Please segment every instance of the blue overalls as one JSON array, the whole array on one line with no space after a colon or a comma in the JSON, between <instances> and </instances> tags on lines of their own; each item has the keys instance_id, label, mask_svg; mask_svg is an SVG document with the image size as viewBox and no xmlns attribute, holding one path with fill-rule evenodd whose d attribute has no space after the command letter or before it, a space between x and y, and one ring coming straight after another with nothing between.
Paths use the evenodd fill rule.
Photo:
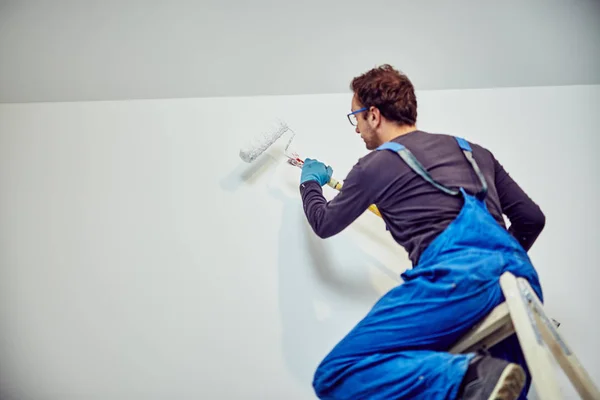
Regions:
<instances>
[{"instance_id":1,"label":"blue overalls","mask_svg":"<svg viewBox=\"0 0 600 400\"><path fill-rule=\"evenodd\" d=\"M313 383L314 391L320 399L384 400L403 399L455 399L462 379L474 354L449 354L448 349L474 325L505 299L498 282L501 274L507 271L527 279L539 298L543 300L538 276L525 250L489 213L484 202L487 192L487 184L473 156L469 142L457 137L458 146L474 169L483 187L474 197L461 188L455 191L435 181L407 148L394 142L388 142L376 149L394 151L417 173L431 184L449 195L463 197L464 203L457 217L424 251L417 265L401 275L404 282L381 297L366 316L334 348L321 363L315 373ZM513 335L489 350L492 356L518 363L528 372L517 338ZM529 372L527 382L520 398L525 400L530 384Z\"/></svg>"}]
</instances>

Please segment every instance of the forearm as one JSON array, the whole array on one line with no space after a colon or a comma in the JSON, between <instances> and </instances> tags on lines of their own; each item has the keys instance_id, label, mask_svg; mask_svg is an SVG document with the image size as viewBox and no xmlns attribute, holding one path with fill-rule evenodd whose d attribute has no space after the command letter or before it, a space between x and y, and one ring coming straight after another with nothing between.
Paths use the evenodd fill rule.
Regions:
<instances>
[{"instance_id":1,"label":"forearm","mask_svg":"<svg viewBox=\"0 0 600 400\"><path fill-rule=\"evenodd\" d=\"M327 238L341 232L373 204L377 196L372 189L372 180L369 175L364 172L359 162L352 169L347 176L341 190L330 202L323 195L322 187L332 174L330 170L327 178L323 177L324 171L324 166L311 160L309 166L310 170L305 170L306 162L303 171L303 175L301 179L300 190L304 211L308 221L316 235L322 238Z\"/></svg>"},{"instance_id":2,"label":"forearm","mask_svg":"<svg viewBox=\"0 0 600 400\"><path fill-rule=\"evenodd\" d=\"M507 211L507 215L511 223L509 229L510 232L526 251L529 251L545 227L545 216L539 207L531 201L522 201L512 204Z\"/></svg>"},{"instance_id":3,"label":"forearm","mask_svg":"<svg viewBox=\"0 0 600 400\"><path fill-rule=\"evenodd\" d=\"M323 194L321 186L316 182L310 181L300 185L300 188L304 211L309 223L316 235L322 238L328 238L342 231L368 209L374 200L374 196L372 192L359 184L355 172L354 176L349 176L340 193L336 195L333 200L327 201Z\"/></svg>"},{"instance_id":4,"label":"forearm","mask_svg":"<svg viewBox=\"0 0 600 400\"><path fill-rule=\"evenodd\" d=\"M322 238L326 238L336 234L342 229L335 220L334 213L328 211L328 203L322 192L322 188L316 181L310 181L300 185L300 189L304 212L309 224L317 236Z\"/></svg>"},{"instance_id":5,"label":"forearm","mask_svg":"<svg viewBox=\"0 0 600 400\"><path fill-rule=\"evenodd\" d=\"M503 213L507 216L510 222L509 231L527 252L528 252L545 227L545 216L541 209L508 174L498 162L496 165L496 185L498 192Z\"/></svg>"}]
</instances>

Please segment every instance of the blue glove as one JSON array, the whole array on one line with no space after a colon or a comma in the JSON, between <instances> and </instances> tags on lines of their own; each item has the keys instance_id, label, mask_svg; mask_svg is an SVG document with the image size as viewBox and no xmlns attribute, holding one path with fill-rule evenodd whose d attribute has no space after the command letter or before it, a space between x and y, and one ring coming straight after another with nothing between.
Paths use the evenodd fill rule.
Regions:
<instances>
[{"instance_id":1,"label":"blue glove","mask_svg":"<svg viewBox=\"0 0 600 400\"><path fill-rule=\"evenodd\" d=\"M331 167L326 165L319 161L308 158L304 161L302 169L301 178L301 184L311 180L315 180L322 186L326 184L330 181L333 171Z\"/></svg>"}]
</instances>

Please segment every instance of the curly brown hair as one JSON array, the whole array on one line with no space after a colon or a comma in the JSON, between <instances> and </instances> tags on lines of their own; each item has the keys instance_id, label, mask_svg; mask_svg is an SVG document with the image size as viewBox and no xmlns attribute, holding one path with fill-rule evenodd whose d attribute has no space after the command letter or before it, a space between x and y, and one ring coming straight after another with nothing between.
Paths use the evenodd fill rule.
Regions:
<instances>
[{"instance_id":1,"label":"curly brown hair","mask_svg":"<svg viewBox=\"0 0 600 400\"><path fill-rule=\"evenodd\" d=\"M372 69L352 80L350 87L355 94L362 105L368 108L372 106L378 108L381 113L385 118L398 124L411 126L415 124L417 119L417 101L413 85L407 76L401 73L388 64L385 64Z\"/></svg>"}]
</instances>

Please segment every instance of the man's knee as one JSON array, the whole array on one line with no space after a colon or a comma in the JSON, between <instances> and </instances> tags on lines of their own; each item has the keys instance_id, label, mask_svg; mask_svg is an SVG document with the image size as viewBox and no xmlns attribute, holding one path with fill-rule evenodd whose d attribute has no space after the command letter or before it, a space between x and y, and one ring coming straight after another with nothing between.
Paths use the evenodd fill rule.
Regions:
<instances>
[{"instance_id":1,"label":"man's knee","mask_svg":"<svg viewBox=\"0 0 600 400\"><path fill-rule=\"evenodd\" d=\"M325 371L325 367L323 361L315 371L312 384L314 392L319 399L323 398L325 393L328 388L326 384L324 379Z\"/></svg>"},{"instance_id":2,"label":"man's knee","mask_svg":"<svg viewBox=\"0 0 600 400\"><path fill-rule=\"evenodd\" d=\"M316 369L313 378L312 386L314 391L316 395L319 399L326 399L330 393L334 382L338 373L335 368L335 363L326 358L319 365Z\"/></svg>"}]
</instances>

